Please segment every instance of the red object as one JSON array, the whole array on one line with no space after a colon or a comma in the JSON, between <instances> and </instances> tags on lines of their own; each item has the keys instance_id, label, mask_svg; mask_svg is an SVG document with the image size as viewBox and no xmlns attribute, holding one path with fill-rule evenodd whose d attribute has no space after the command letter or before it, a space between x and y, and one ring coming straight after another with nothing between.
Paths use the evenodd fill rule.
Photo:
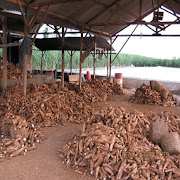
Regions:
<instances>
[{"instance_id":1,"label":"red object","mask_svg":"<svg viewBox=\"0 0 180 180\"><path fill-rule=\"evenodd\" d=\"M87 73L86 77L87 81L91 81L91 76L89 71L87 71Z\"/></svg>"},{"instance_id":2,"label":"red object","mask_svg":"<svg viewBox=\"0 0 180 180\"><path fill-rule=\"evenodd\" d=\"M122 79L122 73L115 73L115 79Z\"/></svg>"}]
</instances>

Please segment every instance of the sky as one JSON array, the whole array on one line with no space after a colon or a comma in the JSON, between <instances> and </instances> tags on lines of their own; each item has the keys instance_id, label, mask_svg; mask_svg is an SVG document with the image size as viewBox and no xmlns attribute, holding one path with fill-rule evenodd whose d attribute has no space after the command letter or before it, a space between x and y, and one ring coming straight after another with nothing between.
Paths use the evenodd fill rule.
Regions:
<instances>
[{"instance_id":1,"label":"sky","mask_svg":"<svg viewBox=\"0 0 180 180\"><path fill-rule=\"evenodd\" d=\"M149 57L152 57L166 59L180 58L180 47L179 45L180 41L180 37L159 37L155 36L157 37L131 37L121 52L122 53L134 54L141 55ZM161 34L180 34L180 24L178 25L172 25L166 29L167 30L161 32ZM134 33L135 34L153 34L154 32L145 26L143 25L139 25ZM113 46L116 49L117 53L128 37L119 37L115 42ZM164 21L171 21L175 20L175 17L170 14L164 12L163 22ZM121 34L131 34L131 33L135 27L134 25L127 28L120 33ZM153 16L152 14L147 17L143 20L149 21L148 22L152 20Z\"/></svg>"},{"instance_id":2,"label":"sky","mask_svg":"<svg viewBox=\"0 0 180 180\"><path fill-rule=\"evenodd\" d=\"M180 41L180 37L157 37L152 36L154 37L131 37L121 52L122 53L134 54L139 55L150 57L165 59L175 59L180 58L180 47L179 45ZM166 29L167 30L161 32L161 34L180 34L180 24L178 25L172 25ZM118 37L116 41L114 42L113 46L117 53L119 51L128 37ZM154 32L145 26L143 25L139 25L134 33L135 34L153 34ZM159 10L164 12L163 21L174 21L176 17L162 10ZM131 33L135 27L134 25L131 25L119 33L123 35L126 34L131 34ZM150 14L150 15L143 19L144 20L148 22L150 22L153 18L153 14ZM42 31L48 26L43 26L40 31ZM49 29L48 31L53 31Z\"/></svg>"}]
</instances>

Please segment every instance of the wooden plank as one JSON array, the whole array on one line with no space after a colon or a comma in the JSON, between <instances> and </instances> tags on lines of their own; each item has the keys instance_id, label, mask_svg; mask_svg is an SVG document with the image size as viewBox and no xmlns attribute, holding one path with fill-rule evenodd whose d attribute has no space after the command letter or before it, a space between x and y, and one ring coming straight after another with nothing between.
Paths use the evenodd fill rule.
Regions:
<instances>
[{"instance_id":1,"label":"wooden plank","mask_svg":"<svg viewBox=\"0 0 180 180\"><path fill-rule=\"evenodd\" d=\"M20 43L11 43L7 44L0 44L0 48L8 47L12 47L19 46L22 44Z\"/></svg>"}]
</instances>

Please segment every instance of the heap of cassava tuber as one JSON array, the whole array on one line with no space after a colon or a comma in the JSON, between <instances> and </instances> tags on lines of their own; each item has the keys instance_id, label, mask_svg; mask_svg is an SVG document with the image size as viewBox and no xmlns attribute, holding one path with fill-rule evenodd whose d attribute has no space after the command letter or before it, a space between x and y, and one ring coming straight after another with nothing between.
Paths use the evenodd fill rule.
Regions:
<instances>
[{"instance_id":1,"label":"heap of cassava tuber","mask_svg":"<svg viewBox=\"0 0 180 180\"><path fill-rule=\"evenodd\" d=\"M143 84L139 87L141 88L137 88L135 93L130 99L131 102L147 104L156 104L164 106L173 106L175 103L175 98L172 94L172 93L168 91L165 87L161 86L159 82L155 81L150 81L150 86L148 85Z\"/></svg>"},{"instance_id":2,"label":"heap of cassava tuber","mask_svg":"<svg viewBox=\"0 0 180 180\"><path fill-rule=\"evenodd\" d=\"M73 166L76 172L83 174L84 172L88 172L97 179L120 179L125 180L130 179L145 180L154 179L152 180L166 179L170 180L180 178L180 156L176 155L170 155L166 152L163 152L159 146L149 141L150 120L142 113L134 111L130 112L126 112L122 107L115 108L109 107L98 112L93 119L84 124L81 134L74 136L72 140L59 150L60 156L64 158L64 163ZM171 119L172 121L168 123L175 131L178 123L176 119Z\"/></svg>"},{"instance_id":3,"label":"heap of cassava tuber","mask_svg":"<svg viewBox=\"0 0 180 180\"><path fill-rule=\"evenodd\" d=\"M22 79L23 77L23 72L21 68L17 66L16 66L12 63L7 62L7 73L8 71L7 76L7 78L10 79ZM0 59L0 79L2 79L3 75L3 60ZM28 75L27 78L32 78L32 76Z\"/></svg>"},{"instance_id":4,"label":"heap of cassava tuber","mask_svg":"<svg viewBox=\"0 0 180 180\"><path fill-rule=\"evenodd\" d=\"M124 94L124 90L123 89L119 84L115 83L109 83L105 80L101 79L102 80L99 79L95 80L91 81L93 82L86 82L82 84L82 88L83 89L79 90L79 86L74 84L69 84L68 87L70 90L74 90L75 91L83 98L85 102L90 103L105 101L107 97L107 96L111 96L115 94L119 94L120 95Z\"/></svg>"},{"instance_id":5,"label":"heap of cassava tuber","mask_svg":"<svg viewBox=\"0 0 180 180\"><path fill-rule=\"evenodd\" d=\"M26 119L19 116L8 113L9 114L5 115L2 121L0 128L1 139L0 142L0 159L7 157L11 158L16 156L20 154L25 154L27 151L35 149L36 147L35 143L40 143L44 138L44 136L39 125L36 124L33 119L29 119L28 122Z\"/></svg>"}]
</instances>

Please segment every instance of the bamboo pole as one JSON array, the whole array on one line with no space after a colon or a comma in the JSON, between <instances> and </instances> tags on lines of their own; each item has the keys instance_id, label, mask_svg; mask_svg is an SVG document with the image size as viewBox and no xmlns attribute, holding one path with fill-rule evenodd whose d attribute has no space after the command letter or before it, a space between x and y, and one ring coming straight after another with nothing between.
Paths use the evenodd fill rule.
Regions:
<instances>
[{"instance_id":1,"label":"bamboo pole","mask_svg":"<svg viewBox=\"0 0 180 180\"><path fill-rule=\"evenodd\" d=\"M62 47L63 45L62 50L62 67L61 76L62 78L61 79L62 87L64 87L64 34L65 36L64 31L64 27L62 27Z\"/></svg>"},{"instance_id":2,"label":"bamboo pole","mask_svg":"<svg viewBox=\"0 0 180 180\"><path fill-rule=\"evenodd\" d=\"M83 44L83 32L81 29L81 34L80 43L80 64L79 77L79 87L81 91L82 85L82 59L81 58L82 58Z\"/></svg>"},{"instance_id":3,"label":"bamboo pole","mask_svg":"<svg viewBox=\"0 0 180 180\"><path fill-rule=\"evenodd\" d=\"M3 91L7 89L7 47L3 47ZM7 44L7 17L4 16L3 19L3 43L6 44Z\"/></svg>"}]
</instances>

